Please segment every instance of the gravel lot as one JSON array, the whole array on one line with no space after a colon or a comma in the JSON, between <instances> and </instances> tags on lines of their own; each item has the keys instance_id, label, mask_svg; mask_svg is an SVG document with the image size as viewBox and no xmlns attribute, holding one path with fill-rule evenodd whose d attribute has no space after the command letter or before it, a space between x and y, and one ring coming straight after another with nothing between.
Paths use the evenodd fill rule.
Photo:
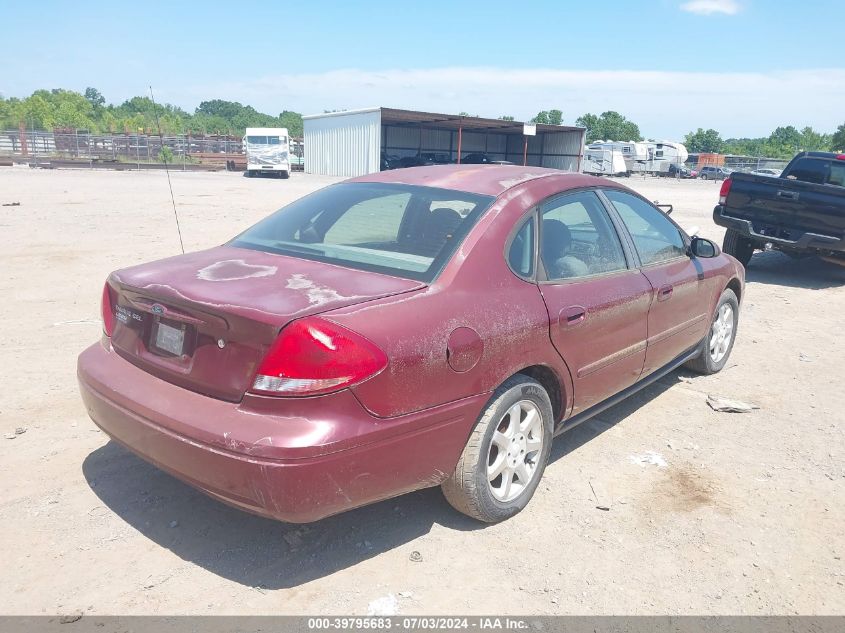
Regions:
<instances>
[{"instance_id":1,"label":"gravel lot","mask_svg":"<svg viewBox=\"0 0 845 633\"><path fill-rule=\"evenodd\" d=\"M1 613L191 614L364 614L379 607L400 613L625 614L845 614L845 444L843 440L845 269L811 259L796 261L775 252L753 258L737 341L728 369L712 378L677 372L558 440L539 491L526 511L504 524L483 527L453 512L434 488L305 526L292 526L253 517L212 501L108 442L89 420L76 391L76 354L98 338L101 283L111 270L179 252L165 173L58 171L0 168L0 203L20 202L20 206L0 207L2 367L4 397L0 413L0 447ZM187 250L219 244L281 205L336 179L296 174L289 180L246 179L235 174L174 173L172 177ZM625 183L661 203L672 203L682 226L699 225L701 235L721 241L722 232L709 218L719 190L715 183L632 178ZM761 406L749 414L716 413L705 404L708 393L737 398Z\"/></svg>"}]
</instances>

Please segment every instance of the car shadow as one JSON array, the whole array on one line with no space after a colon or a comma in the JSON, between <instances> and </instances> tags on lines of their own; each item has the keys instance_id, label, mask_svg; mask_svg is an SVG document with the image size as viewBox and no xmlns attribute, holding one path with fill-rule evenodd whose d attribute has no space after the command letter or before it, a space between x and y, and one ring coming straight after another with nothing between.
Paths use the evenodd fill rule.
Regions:
<instances>
[{"instance_id":1,"label":"car shadow","mask_svg":"<svg viewBox=\"0 0 845 633\"><path fill-rule=\"evenodd\" d=\"M307 525L288 524L255 516L220 503L149 464L112 441L90 453L83 462L82 472L92 490L106 507L146 537L183 559L234 582L262 590L295 587L336 572L388 551L407 546L406 557L413 561L418 556L408 543L429 532L435 524L462 531L480 530L488 527L452 510L438 488L430 488L351 511ZM554 463L613 426L678 382L680 373L674 372L555 440L550 459ZM427 553L423 547L418 546L423 561Z\"/></svg>"},{"instance_id":2,"label":"car shadow","mask_svg":"<svg viewBox=\"0 0 845 633\"><path fill-rule=\"evenodd\" d=\"M548 463L552 463L568 455L628 417L640 408L659 396L673 386L680 383L682 378L697 375L682 368L670 373L646 387L628 397L620 403L609 408L556 438Z\"/></svg>"},{"instance_id":3,"label":"car shadow","mask_svg":"<svg viewBox=\"0 0 845 633\"><path fill-rule=\"evenodd\" d=\"M400 548L428 532L436 523L455 530L476 530L486 526L452 510L438 488L422 490L306 525L288 524L255 516L218 502L147 463L113 441L87 455L82 467L83 475L103 504L143 535L181 558L229 580L261 590L294 587L331 574L393 549ZM410 546L404 557L413 559L417 557ZM420 547L420 556L424 559L427 553Z\"/></svg>"},{"instance_id":4,"label":"car shadow","mask_svg":"<svg viewBox=\"0 0 845 633\"><path fill-rule=\"evenodd\" d=\"M796 259L777 251L769 251L754 254L746 271L746 281L750 283L759 283L817 290L845 285L845 267L812 256Z\"/></svg>"}]
</instances>

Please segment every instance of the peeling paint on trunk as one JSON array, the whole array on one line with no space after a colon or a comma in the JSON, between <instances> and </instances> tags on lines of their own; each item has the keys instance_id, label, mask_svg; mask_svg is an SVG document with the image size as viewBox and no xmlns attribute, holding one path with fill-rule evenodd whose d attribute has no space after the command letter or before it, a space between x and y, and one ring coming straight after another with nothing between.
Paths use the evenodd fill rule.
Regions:
<instances>
[{"instance_id":1,"label":"peeling paint on trunk","mask_svg":"<svg viewBox=\"0 0 845 633\"><path fill-rule=\"evenodd\" d=\"M309 279L303 274L294 274L288 280L285 288L296 290L304 290L310 303L318 305L331 301L336 301L356 297L345 297L333 289L328 287L319 285Z\"/></svg>"},{"instance_id":2,"label":"peeling paint on trunk","mask_svg":"<svg viewBox=\"0 0 845 633\"><path fill-rule=\"evenodd\" d=\"M232 281L253 278L266 277L275 275L278 269L276 266L259 265L249 264L242 259L232 259L213 263L201 269L197 272L197 278L203 280L215 282Z\"/></svg>"}]
</instances>

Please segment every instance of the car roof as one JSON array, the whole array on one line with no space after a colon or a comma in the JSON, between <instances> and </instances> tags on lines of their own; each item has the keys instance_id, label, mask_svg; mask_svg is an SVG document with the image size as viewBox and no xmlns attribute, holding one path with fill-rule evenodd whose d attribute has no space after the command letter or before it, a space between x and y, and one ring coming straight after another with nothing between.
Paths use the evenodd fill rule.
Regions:
<instances>
[{"instance_id":1,"label":"car roof","mask_svg":"<svg viewBox=\"0 0 845 633\"><path fill-rule=\"evenodd\" d=\"M512 165L491 165L439 165L382 171L350 179L345 182L369 182L407 184L447 189L485 195L497 196L516 185L541 178L556 176L563 178L569 188L597 186L616 187L616 184L603 178L555 169Z\"/></svg>"}]
</instances>

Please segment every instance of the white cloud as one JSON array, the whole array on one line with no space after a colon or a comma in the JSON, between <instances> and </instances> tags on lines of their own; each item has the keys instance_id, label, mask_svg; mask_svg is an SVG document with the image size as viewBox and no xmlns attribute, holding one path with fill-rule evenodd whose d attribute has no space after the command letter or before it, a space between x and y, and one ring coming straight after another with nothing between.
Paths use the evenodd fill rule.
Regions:
<instances>
[{"instance_id":1,"label":"white cloud","mask_svg":"<svg viewBox=\"0 0 845 633\"><path fill-rule=\"evenodd\" d=\"M491 67L454 67L448 68L369 71L349 69L307 74L282 74L247 80L194 86L170 86L159 98L193 108L200 100L218 97L250 104L259 110L274 114L286 109L310 114L329 109L349 109L380 106L454 113L462 111L489 117L511 115L523 120L551 107L563 110L565 124L588 112L618 111L639 124L643 135L656 138L678 138L695 127L716 128L726 137L768 135L777 125L810 125L822 131L832 131L844 121L841 105L845 99L845 69L810 69L759 73L683 72L608 70L506 69Z\"/></svg>"},{"instance_id":2,"label":"white cloud","mask_svg":"<svg viewBox=\"0 0 845 633\"><path fill-rule=\"evenodd\" d=\"M681 5L681 10L700 15L709 15L719 13L729 15L734 15L740 11L740 4L734 0L692 0Z\"/></svg>"}]
</instances>

